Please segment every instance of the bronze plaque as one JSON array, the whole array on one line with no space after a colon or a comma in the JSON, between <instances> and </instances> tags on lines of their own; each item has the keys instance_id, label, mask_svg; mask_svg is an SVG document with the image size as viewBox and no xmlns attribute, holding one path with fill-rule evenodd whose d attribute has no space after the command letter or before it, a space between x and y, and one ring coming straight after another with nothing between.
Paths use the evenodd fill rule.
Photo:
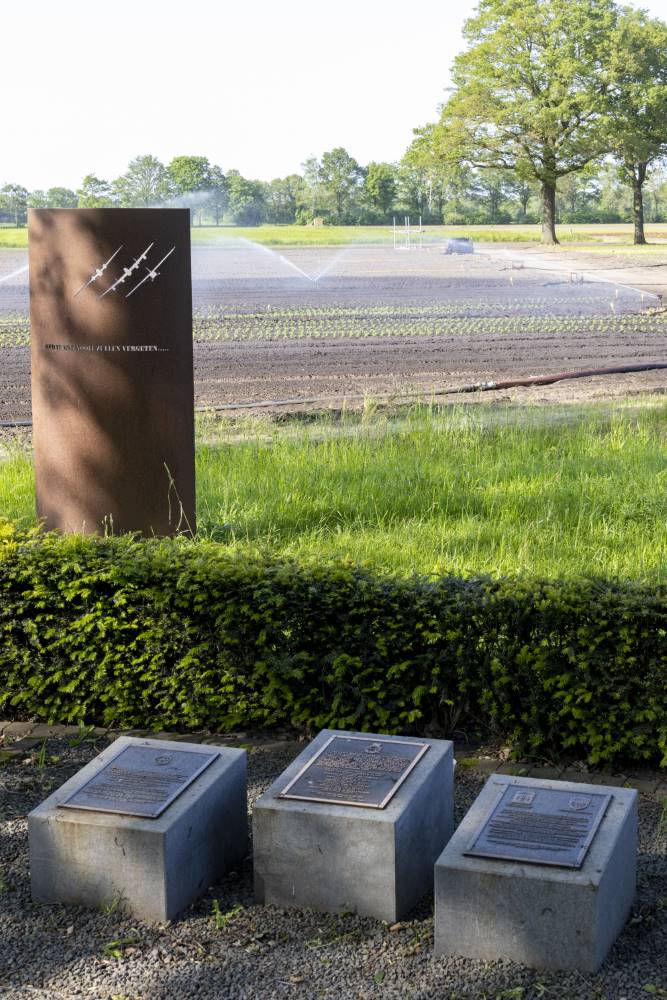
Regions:
<instances>
[{"instance_id":1,"label":"bronze plaque","mask_svg":"<svg viewBox=\"0 0 667 1000\"><path fill-rule=\"evenodd\" d=\"M385 807L428 749L429 744L368 737L334 735L328 739L314 757L310 760L277 796L282 798L350 805L381 809Z\"/></svg>"},{"instance_id":2,"label":"bronze plaque","mask_svg":"<svg viewBox=\"0 0 667 1000\"><path fill-rule=\"evenodd\" d=\"M567 790L510 784L499 794L465 854L496 859L511 860L573 868L580 868L611 800L611 795L599 793L580 793Z\"/></svg>"},{"instance_id":3,"label":"bronze plaque","mask_svg":"<svg viewBox=\"0 0 667 1000\"><path fill-rule=\"evenodd\" d=\"M169 750L145 746L127 746L96 774L59 805L60 807L136 816L151 819L156 818L219 756L216 752L205 749L194 751L179 749Z\"/></svg>"},{"instance_id":4,"label":"bronze plaque","mask_svg":"<svg viewBox=\"0 0 667 1000\"><path fill-rule=\"evenodd\" d=\"M101 533L142 532L145 536L195 532L193 364L189 210L185 209L30 209L29 214L29 249L33 434L38 515L48 528L69 532Z\"/></svg>"}]
</instances>

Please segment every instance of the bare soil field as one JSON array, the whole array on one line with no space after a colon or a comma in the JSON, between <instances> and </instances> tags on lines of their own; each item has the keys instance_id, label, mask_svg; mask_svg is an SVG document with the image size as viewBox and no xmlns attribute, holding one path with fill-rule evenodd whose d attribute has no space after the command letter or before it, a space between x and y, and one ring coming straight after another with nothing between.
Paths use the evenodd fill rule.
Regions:
<instances>
[{"instance_id":1,"label":"bare soil field","mask_svg":"<svg viewBox=\"0 0 667 1000\"><path fill-rule=\"evenodd\" d=\"M365 395L446 397L447 390L470 384L601 367L633 365L667 361L667 313L662 312L661 296L667 293L667 249L652 247L643 252L581 247L550 250L528 246L478 246L472 255L447 255L440 244L410 250L354 245L343 247L290 247L276 251L240 239L214 245L195 245L192 255L195 326L195 400L198 407L264 404L279 410L323 407L362 400ZM30 419L30 387L27 252L0 250L0 420ZM667 392L667 370L594 377L552 385L483 393L484 398L531 402L579 401L645 392Z\"/></svg>"}]
</instances>

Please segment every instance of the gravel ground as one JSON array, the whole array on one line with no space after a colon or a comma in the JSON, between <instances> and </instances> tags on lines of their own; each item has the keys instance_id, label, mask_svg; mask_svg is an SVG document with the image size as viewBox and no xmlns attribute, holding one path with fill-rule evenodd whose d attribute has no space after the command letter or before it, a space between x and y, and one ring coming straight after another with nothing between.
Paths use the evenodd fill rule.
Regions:
<instances>
[{"instance_id":1,"label":"gravel ground","mask_svg":"<svg viewBox=\"0 0 667 1000\"><path fill-rule=\"evenodd\" d=\"M44 753L0 766L0 995L12 998L95 998L99 1000L171 1000L175 998L215 998L219 1000L259 1000L265 998L352 1000L460 1000L538 1000L640 1000L650 995L667 996L667 814L656 801L641 797L638 894L632 917L599 974L592 976L539 973L508 962L484 963L461 959L434 959L432 951L433 926L432 898L426 898L405 922L390 927L375 920L253 905L251 857L170 925L150 926L126 917L120 912L95 912L73 907L34 905L30 900L26 813L95 754L94 745L71 746L63 739L47 741ZM254 749L249 758L249 795L252 802L302 748L296 743ZM456 792L458 822L484 783L482 777L459 767Z\"/></svg>"}]
</instances>

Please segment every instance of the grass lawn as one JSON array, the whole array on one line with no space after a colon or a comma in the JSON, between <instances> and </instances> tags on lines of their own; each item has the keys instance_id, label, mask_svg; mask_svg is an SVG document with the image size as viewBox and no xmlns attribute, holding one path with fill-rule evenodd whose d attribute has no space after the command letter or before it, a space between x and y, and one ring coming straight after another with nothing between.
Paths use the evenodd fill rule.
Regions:
<instances>
[{"instance_id":1,"label":"grass lawn","mask_svg":"<svg viewBox=\"0 0 667 1000\"><path fill-rule=\"evenodd\" d=\"M667 407L664 403L626 406L593 405L585 408L507 409L484 405L439 412L422 405L401 416L381 415L370 404L363 416L274 424L267 418L215 421L205 416L198 423L197 474L199 530L203 536L237 548L258 547L275 553L320 559L341 555L395 573L515 574L527 573L550 577L601 575L667 580ZM29 454L12 450L0 467L0 513L25 524L33 522L33 481Z\"/></svg>"},{"instance_id":2,"label":"grass lawn","mask_svg":"<svg viewBox=\"0 0 667 1000\"><path fill-rule=\"evenodd\" d=\"M192 241L196 244L214 243L230 239L243 238L266 245L279 246L345 245L351 243L392 244L392 226L328 226L314 227L290 225L264 225L256 227L196 227L192 229ZM477 226L424 226L425 239L442 239L449 236L466 236L478 242L540 242L541 227L537 225L513 225ZM575 225L565 224L558 227L558 238L565 243L576 242L602 242L632 247L633 226L625 224ZM27 228L0 227L0 248L27 248ZM667 238L667 224L647 225L647 239ZM416 220L411 221L416 229Z\"/></svg>"}]
</instances>

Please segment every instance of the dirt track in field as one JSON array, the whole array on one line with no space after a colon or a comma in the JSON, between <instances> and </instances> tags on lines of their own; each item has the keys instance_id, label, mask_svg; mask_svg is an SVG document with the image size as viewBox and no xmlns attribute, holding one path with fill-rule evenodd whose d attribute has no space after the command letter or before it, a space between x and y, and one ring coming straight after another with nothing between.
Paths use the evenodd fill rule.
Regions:
<instances>
[{"instance_id":1,"label":"dirt track in field","mask_svg":"<svg viewBox=\"0 0 667 1000\"><path fill-rule=\"evenodd\" d=\"M441 394L445 389L478 382L546 374L566 370L667 361L667 317L647 330L640 313L660 305L656 295L667 294L667 251L643 255L547 251L533 247L482 248L473 256L447 256L438 246L408 251L382 247L290 248L277 252L238 242L192 249L194 311L216 313L206 337L194 345L196 404L201 407L253 402L323 400L274 407L285 410L340 404L343 398L369 395ZM485 393L483 398L543 402L607 398L638 392L667 392L667 371L586 378L553 386ZM0 348L0 419L25 419L30 417L29 350L21 346ZM0 255L0 324L11 316L26 324L28 306L27 273L1 280L27 264L26 252L2 251ZM563 317L564 329L547 330L549 317ZM226 339L215 340L218 320Z\"/></svg>"}]
</instances>

